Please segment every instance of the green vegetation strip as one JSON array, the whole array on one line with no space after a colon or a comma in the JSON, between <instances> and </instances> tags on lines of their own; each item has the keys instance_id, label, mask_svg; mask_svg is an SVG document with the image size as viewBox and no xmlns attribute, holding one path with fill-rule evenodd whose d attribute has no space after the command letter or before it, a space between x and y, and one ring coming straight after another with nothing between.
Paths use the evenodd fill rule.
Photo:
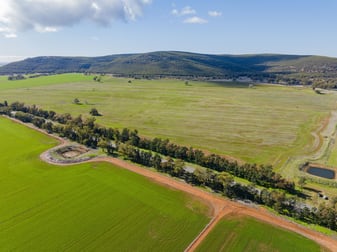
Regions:
<instances>
[{"instance_id":1,"label":"green vegetation strip","mask_svg":"<svg viewBox=\"0 0 337 252\"><path fill-rule=\"evenodd\" d=\"M227 217L221 220L197 249L196 251L230 251L241 252L248 251L252 252L254 251L258 252L265 251L291 252L304 251L309 252L322 251L321 247L314 242L302 236L273 226L248 217L238 216L230 216L232 217Z\"/></svg>"},{"instance_id":2,"label":"green vegetation strip","mask_svg":"<svg viewBox=\"0 0 337 252\"><path fill-rule=\"evenodd\" d=\"M55 140L6 119L0 118L0 134L2 141L0 148L0 251L113 251L117 250L128 251L152 251L159 248L163 251L182 251L202 229L210 219L207 217L208 207L183 193L171 190L151 182L141 176L113 166L107 163L90 163L67 167L59 167L43 163L38 157L40 153L56 144Z\"/></svg>"}]
</instances>

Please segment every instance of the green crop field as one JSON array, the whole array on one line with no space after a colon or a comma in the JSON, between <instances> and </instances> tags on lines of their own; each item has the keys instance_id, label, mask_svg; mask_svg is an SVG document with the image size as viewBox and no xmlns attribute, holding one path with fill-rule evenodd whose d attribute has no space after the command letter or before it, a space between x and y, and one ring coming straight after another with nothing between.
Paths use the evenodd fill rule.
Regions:
<instances>
[{"instance_id":1,"label":"green crop field","mask_svg":"<svg viewBox=\"0 0 337 252\"><path fill-rule=\"evenodd\" d=\"M94 163L62 167L47 164L39 160L39 154L45 150L55 145L56 141L44 135L4 118L0 118L0 206L0 251L152 251L159 248L163 251L183 251L210 219L207 217L208 207L201 202L183 193L160 186L141 176L111 165L107 163Z\"/></svg>"},{"instance_id":2,"label":"green crop field","mask_svg":"<svg viewBox=\"0 0 337 252\"><path fill-rule=\"evenodd\" d=\"M244 84L194 82L190 80L187 86L183 80L133 80L130 84L127 79L112 78L105 75L102 83L92 81L93 76L86 76L78 74L65 74L10 82L0 78L0 87L1 91L0 100L21 101L27 104L36 104L46 109L52 109L59 113L69 112L74 115L81 114L88 117L91 108L95 107L104 116L97 118L99 123L112 127L138 129L142 136L168 138L173 142L231 156L250 162L274 164L278 169L290 157L296 155L303 155L312 151L312 143L314 139L311 133L321 125L322 119L327 117L336 104L336 94L318 95L309 88L270 86L259 85L251 88ZM81 101L82 105L72 104L75 97Z\"/></svg>"},{"instance_id":3,"label":"green crop field","mask_svg":"<svg viewBox=\"0 0 337 252\"><path fill-rule=\"evenodd\" d=\"M321 247L312 241L304 237L282 229L274 227L270 225L248 217L233 216L222 219L201 244L196 251L207 251L211 252L216 251L225 251L242 252L247 251L254 252L268 251L289 252L305 251L307 252L322 251Z\"/></svg>"}]
</instances>

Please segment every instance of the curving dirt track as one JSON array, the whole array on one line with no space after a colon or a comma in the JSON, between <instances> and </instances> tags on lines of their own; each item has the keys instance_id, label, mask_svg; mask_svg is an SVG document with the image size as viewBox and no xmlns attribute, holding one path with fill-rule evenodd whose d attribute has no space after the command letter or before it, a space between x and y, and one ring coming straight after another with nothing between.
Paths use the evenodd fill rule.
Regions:
<instances>
[{"instance_id":1,"label":"curving dirt track","mask_svg":"<svg viewBox=\"0 0 337 252\"><path fill-rule=\"evenodd\" d=\"M230 214L237 214L249 216L273 225L279 227L298 233L316 242L331 251L337 251L337 240L292 222L268 212L266 209L258 207L254 207L238 203L201 190L200 188L194 187L186 183L147 169L113 157L98 157L84 162L108 162L120 167L142 175L153 181L174 189L180 190L192 195L208 203L212 208L212 213L213 217L209 223L195 239L191 243L186 249L185 251L194 251L207 235L221 219L223 216ZM41 132L59 140L61 145L67 144L67 141L59 137L48 134L42 130L39 130ZM45 158L45 152L40 156L44 161L49 162L49 160ZM26 126L28 125L16 120L14 120ZM38 129L33 126L29 126L37 131ZM73 164L60 164L64 166Z\"/></svg>"}]
</instances>

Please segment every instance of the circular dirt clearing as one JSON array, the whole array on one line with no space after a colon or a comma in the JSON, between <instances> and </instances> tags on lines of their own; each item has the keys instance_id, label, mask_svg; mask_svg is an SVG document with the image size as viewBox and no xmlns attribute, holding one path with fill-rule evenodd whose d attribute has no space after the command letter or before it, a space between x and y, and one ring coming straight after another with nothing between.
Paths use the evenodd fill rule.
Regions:
<instances>
[{"instance_id":1,"label":"circular dirt clearing","mask_svg":"<svg viewBox=\"0 0 337 252\"><path fill-rule=\"evenodd\" d=\"M41 157L47 161L52 163L59 164L68 164L77 163L90 160L91 159L96 156L95 154L95 150L92 150L81 145L71 144L66 144L68 145L64 145L56 147L42 154Z\"/></svg>"},{"instance_id":2,"label":"circular dirt clearing","mask_svg":"<svg viewBox=\"0 0 337 252\"><path fill-rule=\"evenodd\" d=\"M56 153L63 157L63 158L70 159L75 158L83 154L88 152L90 150L82 146L75 145L71 145L69 146L65 146L60 148L56 150Z\"/></svg>"}]
</instances>

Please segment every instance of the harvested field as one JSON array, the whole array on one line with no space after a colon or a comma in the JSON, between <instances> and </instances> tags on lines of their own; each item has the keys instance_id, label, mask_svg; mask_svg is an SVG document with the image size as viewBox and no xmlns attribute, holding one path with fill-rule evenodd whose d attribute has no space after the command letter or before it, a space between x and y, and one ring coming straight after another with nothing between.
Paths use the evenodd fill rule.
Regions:
<instances>
[{"instance_id":1,"label":"harvested field","mask_svg":"<svg viewBox=\"0 0 337 252\"><path fill-rule=\"evenodd\" d=\"M11 101L19 100L28 104L33 104L62 113L69 112L75 116L79 114L89 116L90 108L95 107L104 116L97 118L98 123L112 127L136 129L144 136L168 138L174 142L234 157L245 161L274 164L280 168L289 156L306 154L314 150L314 137L310 134L322 125L322 120L330 115L331 110L335 109L335 94L318 95L310 89L278 86L256 86L252 88L245 88L242 83L239 88L230 83L217 83L195 82L191 81L189 86L178 80L133 80L131 84L125 79L104 77L102 83L91 81L88 76L68 74L44 77L12 83L19 86L14 90L7 81L0 81L2 98ZM80 100L82 105L76 105L72 102L76 97Z\"/></svg>"}]
</instances>

